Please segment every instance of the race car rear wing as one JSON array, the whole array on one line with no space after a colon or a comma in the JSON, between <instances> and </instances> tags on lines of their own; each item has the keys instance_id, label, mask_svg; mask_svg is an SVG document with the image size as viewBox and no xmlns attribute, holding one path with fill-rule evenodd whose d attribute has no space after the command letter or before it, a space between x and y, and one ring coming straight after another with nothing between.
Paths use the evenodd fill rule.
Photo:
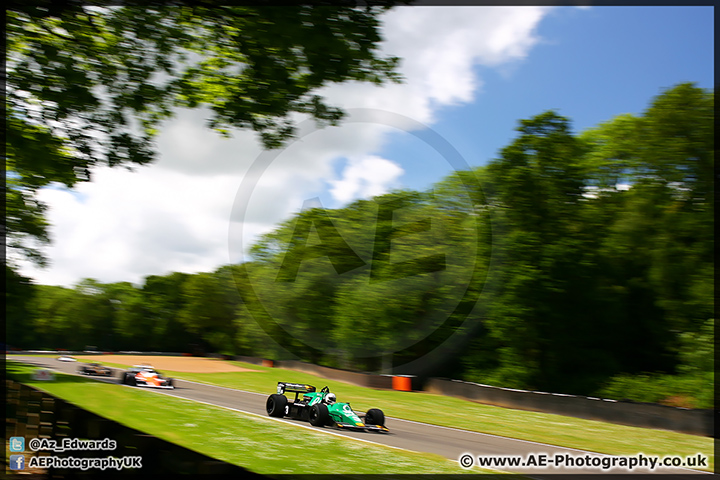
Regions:
<instances>
[{"instance_id":1,"label":"race car rear wing","mask_svg":"<svg viewBox=\"0 0 720 480\"><path fill-rule=\"evenodd\" d=\"M284 382L278 382L277 389L277 394L282 394L286 392L303 393L309 393L317 391L314 386L305 384L299 384Z\"/></svg>"}]
</instances>

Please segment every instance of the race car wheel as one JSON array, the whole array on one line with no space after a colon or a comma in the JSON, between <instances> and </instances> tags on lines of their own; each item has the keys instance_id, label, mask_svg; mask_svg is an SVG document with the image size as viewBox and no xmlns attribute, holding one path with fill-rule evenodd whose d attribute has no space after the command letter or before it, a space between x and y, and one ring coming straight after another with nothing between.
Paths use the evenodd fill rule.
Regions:
<instances>
[{"instance_id":1,"label":"race car wheel","mask_svg":"<svg viewBox=\"0 0 720 480\"><path fill-rule=\"evenodd\" d=\"M313 426L320 427L330 424L330 417L328 409L326 405L320 403L312 406L309 412L309 421Z\"/></svg>"},{"instance_id":2,"label":"race car wheel","mask_svg":"<svg viewBox=\"0 0 720 480\"><path fill-rule=\"evenodd\" d=\"M370 425L375 425L384 426L385 421L384 414L381 409L372 408L374 409L370 409L366 412L365 419L365 424Z\"/></svg>"},{"instance_id":3,"label":"race car wheel","mask_svg":"<svg viewBox=\"0 0 720 480\"><path fill-rule=\"evenodd\" d=\"M282 418L285 414L287 403L287 399L284 395L280 394L271 394L266 403L266 409L269 416Z\"/></svg>"},{"instance_id":4,"label":"race car wheel","mask_svg":"<svg viewBox=\"0 0 720 480\"><path fill-rule=\"evenodd\" d=\"M174 384L174 380L171 378L169 380L168 378L168 383L167 383L169 387L175 388Z\"/></svg>"},{"instance_id":5,"label":"race car wheel","mask_svg":"<svg viewBox=\"0 0 720 480\"><path fill-rule=\"evenodd\" d=\"M130 374L129 374L127 378L128 382L127 381L128 385L133 386L137 386L137 381L134 375Z\"/></svg>"}]
</instances>

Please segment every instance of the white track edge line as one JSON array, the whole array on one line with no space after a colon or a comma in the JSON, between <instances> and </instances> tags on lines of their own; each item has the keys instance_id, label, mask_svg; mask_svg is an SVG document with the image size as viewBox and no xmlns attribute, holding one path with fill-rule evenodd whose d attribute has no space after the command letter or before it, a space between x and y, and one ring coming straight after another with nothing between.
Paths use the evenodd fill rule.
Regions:
<instances>
[{"instance_id":1,"label":"white track edge line","mask_svg":"<svg viewBox=\"0 0 720 480\"><path fill-rule=\"evenodd\" d=\"M392 417L386 417L389 419L432 427L450 430L455 430L488 437L498 438L554 448L570 450L585 453L608 457L614 457L618 455L607 454L585 450L549 444L544 443L492 434L436 425ZM208 405L258 416L262 418L270 418L290 425L294 425L314 431L318 431L304 425L297 425L283 420L254 413L201 401L177 396L186 400L194 401ZM265 396L264 394L199 382L177 379L184 382L224 389L233 391ZM362 439L356 439L368 443L406 451L415 453L419 453L417 451L396 447ZM711 472L683 467L673 467L679 470L685 470L693 473L714 474ZM355 439L335 432L326 431L320 433L326 433L345 438ZM129 385L120 384L121 386L130 387ZM500 473L505 471L498 470ZM77 375L77 373L71 373Z\"/></svg>"},{"instance_id":2,"label":"white track edge line","mask_svg":"<svg viewBox=\"0 0 720 480\"><path fill-rule=\"evenodd\" d=\"M378 443L373 441L349 436L345 435L325 429L318 429L301 424L294 423L281 418L271 417L247 411L215 404L199 400L176 396L178 398L207 405L214 407L221 408L254 416L275 421L280 422L286 425L294 426L306 429L312 432L328 434L336 436L340 438L359 441L375 445L381 447L389 448L403 451L415 454L421 454L425 453L439 456L450 462L455 463L455 460L430 452L421 452L400 447ZM514 472L486 468L490 470L500 473L509 474L516 473ZM247 392L251 394L256 392ZM131 388L128 385L123 385Z\"/></svg>"},{"instance_id":3,"label":"white track edge line","mask_svg":"<svg viewBox=\"0 0 720 480\"><path fill-rule=\"evenodd\" d=\"M223 406L200 400L198 400L165 392L161 390L151 389L147 390L157 393L164 393L173 397L214 407L224 409L279 422L286 425L302 428L316 433L333 435L337 437L350 440L354 440L371 444L381 447L389 448L403 451L415 454L422 453L429 453L433 455L438 455L448 461L453 462L453 460L438 454L433 454L430 452L420 452L400 447L383 444L369 440L349 436L345 435L325 429L319 429L301 424L296 423L280 418L271 417L231 407ZM129 388L133 388L132 386L120 384Z\"/></svg>"},{"instance_id":4,"label":"white track edge line","mask_svg":"<svg viewBox=\"0 0 720 480\"><path fill-rule=\"evenodd\" d=\"M455 430L472 434L520 442L542 446L579 452L601 456L612 457L616 457L617 455L608 454L586 450L568 447L521 439L499 435L443 426L392 417L386 417L391 420L417 424L425 426L450 430ZM179 379L181 381L218 388L252 394L265 396L267 394L262 394L258 393L200 382ZM695 473L713 474L711 472L683 467L673 467L679 470L684 470Z\"/></svg>"},{"instance_id":5,"label":"white track edge line","mask_svg":"<svg viewBox=\"0 0 720 480\"><path fill-rule=\"evenodd\" d=\"M612 457L617 457L618 455L607 454L603 453L579 449L571 447L566 447L527 440L486 433L478 432L450 427L443 426L408 420L391 417L386 417L398 421L412 423L425 426L445 429L450 430L457 430L478 435L486 436L527 443L542 446L575 451L599 456ZM713 474L714 473L685 467L666 467L669 468L674 468L680 470L686 470L695 473Z\"/></svg>"}]
</instances>

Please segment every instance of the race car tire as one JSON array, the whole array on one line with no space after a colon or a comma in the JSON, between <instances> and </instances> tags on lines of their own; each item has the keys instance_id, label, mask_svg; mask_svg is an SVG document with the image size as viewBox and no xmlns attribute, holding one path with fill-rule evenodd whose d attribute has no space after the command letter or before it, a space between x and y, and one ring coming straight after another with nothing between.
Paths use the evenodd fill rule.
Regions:
<instances>
[{"instance_id":1,"label":"race car tire","mask_svg":"<svg viewBox=\"0 0 720 480\"><path fill-rule=\"evenodd\" d=\"M137 381L134 375L130 374L127 377L127 384L131 386L137 386Z\"/></svg>"},{"instance_id":2,"label":"race car tire","mask_svg":"<svg viewBox=\"0 0 720 480\"><path fill-rule=\"evenodd\" d=\"M287 403L288 403L287 397L281 394L273 394L268 397L266 404L266 409L269 416L281 418L285 415Z\"/></svg>"},{"instance_id":3,"label":"race car tire","mask_svg":"<svg viewBox=\"0 0 720 480\"><path fill-rule=\"evenodd\" d=\"M328 409L325 404L320 403L312 406L309 412L309 417L308 417L310 424L317 427L321 427L330 424L330 417Z\"/></svg>"},{"instance_id":4,"label":"race car tire","mask_svg":"<svg viewBox=\"0 0 720 480\"><path fill-rule=\"evenodd\" d=\"M365 417L365 425L375 425L384 426L385 420L383 411L379 409L374 408L367 410Z\"/></svg>"},{"instance_id":5,"label":"race car tire","mask_svg":"<svg viewBox=\"0 0 720 480\"><path fill-rule=\"evenodd\" d=\"M169 379L168 380L167 385L170 387L175 388L174 384L174 380L171 378Z\"/></svg>"}]
</instances>

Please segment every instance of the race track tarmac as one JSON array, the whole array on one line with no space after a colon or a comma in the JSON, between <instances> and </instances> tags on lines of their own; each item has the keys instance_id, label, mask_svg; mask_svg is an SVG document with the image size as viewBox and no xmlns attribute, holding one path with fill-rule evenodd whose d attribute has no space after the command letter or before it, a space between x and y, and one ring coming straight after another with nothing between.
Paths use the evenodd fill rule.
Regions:
<instances>
[{"instance_id":1,"label":"race track tarmac","mask_svg":"<svg viewBox=\"0 0 720 480\"><path fill-rule=\"evenodd\" d=\"M413 451L435 453L457 462L463 454L470 454L477 465L477 456L522 456L526 461L532 453L537 460L541 454L554 458L559 455L568 455L576 458L590 456L609 457L602 454L486 434L387 417L386 425L392 433L386 434L364 432L342 431L328 427L320 428L312 427L306 422L288 419L277 420L298 426L365 441ZM175 379L176 389L149 389L161 395L169 395L267 417L264 405L269 394L260 394ZM597 467L585 468L558 468L553 466L507 467L501 470L527 474L535 478L541 478L545 475L574 473L629 474L674 474L707 473L683 468L657 468L653 470L637 467L631 470L620 468L605 470ZM10 355L6 358L76 375L77 362L63 362L53 358ZM118 374L113 377L91 377L101 381L119 383Z\"/></svg>"}]
</instances>

